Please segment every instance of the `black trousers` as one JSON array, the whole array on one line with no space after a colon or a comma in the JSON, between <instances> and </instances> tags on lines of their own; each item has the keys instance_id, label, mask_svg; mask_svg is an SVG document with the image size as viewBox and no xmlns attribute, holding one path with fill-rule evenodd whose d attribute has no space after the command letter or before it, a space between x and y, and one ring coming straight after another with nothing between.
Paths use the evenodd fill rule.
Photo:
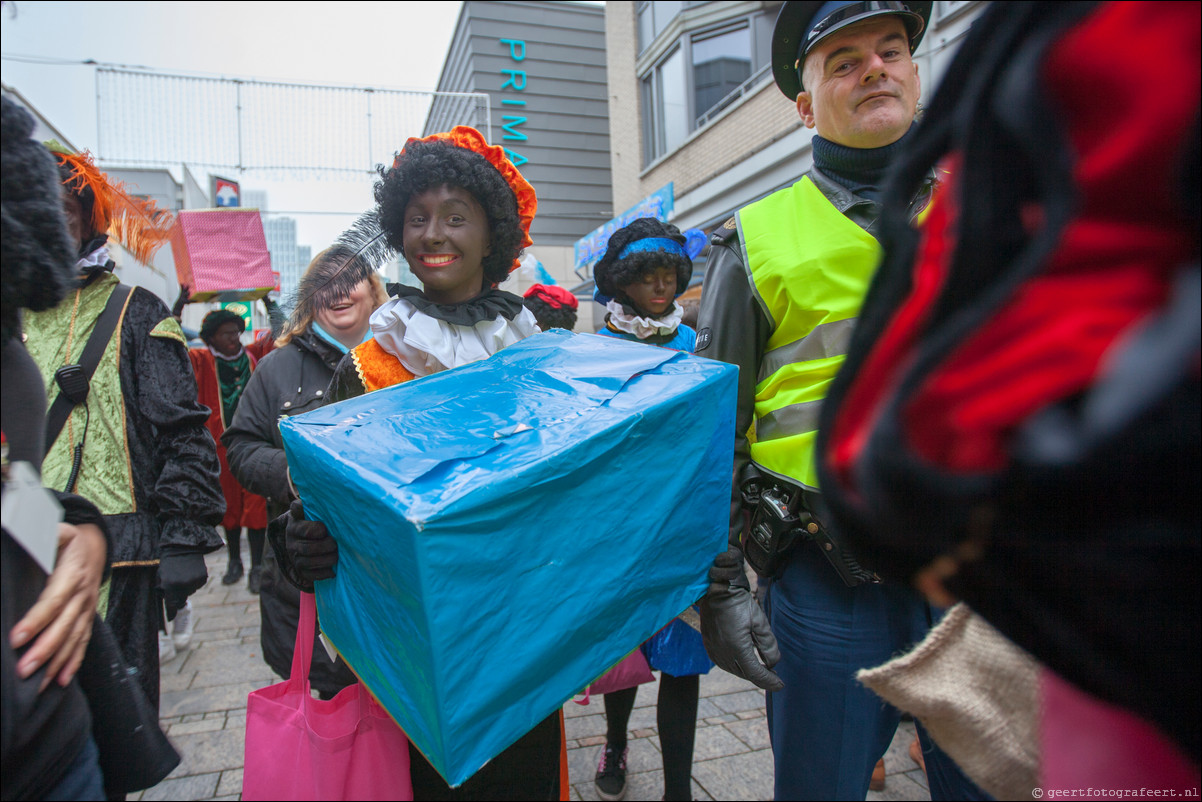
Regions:
<instances>
[{"instance_id":1,"label":"black trousers","mask_svg":"<svg viewBox=\"0 0 1202 802\"><path fill-rule=\"evenodd\" d=\"M459 788L451 788L414 746L410 743L410 761L414 800L560 800L560 756L562 745L560 712L556 711L482 768Z\"/></svg>"}]
</instances>

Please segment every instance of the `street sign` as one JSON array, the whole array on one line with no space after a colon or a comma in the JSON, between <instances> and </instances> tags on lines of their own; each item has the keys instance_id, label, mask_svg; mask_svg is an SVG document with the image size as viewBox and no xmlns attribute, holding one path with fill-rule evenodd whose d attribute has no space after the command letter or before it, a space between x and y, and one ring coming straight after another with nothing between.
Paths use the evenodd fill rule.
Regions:
<instances>
[{"instance_id":1,"label":"street sign","mask_svg":"<svg viewBox=\"0 0 1202 802\"><path fill-rule=\"evenodd\" d=\"M213 206L218 207L240 207L240 184L232 180L213 176L212 183Z\"/></svg>"}]
</instances>

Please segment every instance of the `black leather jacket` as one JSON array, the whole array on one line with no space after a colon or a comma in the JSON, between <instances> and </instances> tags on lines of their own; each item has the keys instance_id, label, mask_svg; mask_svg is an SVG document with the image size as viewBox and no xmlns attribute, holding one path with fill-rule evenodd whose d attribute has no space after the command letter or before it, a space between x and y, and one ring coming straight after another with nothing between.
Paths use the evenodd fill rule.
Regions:
<instances>
[{"instance_id":1,"label":"black leather jacket","mask_svg":"<svg viewBox=\"0 0 1202 802\"><path fill-rule=\"evenodd\" d=\"M756 379L769 337L773 332L772 325L753 295L733 218L711 235L709 263L699 310L696 354L739 366L736 421L735 466L730 509L729 542L738 548L745 523L741 492L743 480L749 477L750 449L747 434L754 416ZM857 195L816 168L806 173L827 199L847 218L875 237L880 208L877 202ZM929 200L934 180L933 172L912 203L912 213L917 214Z\"/></svg>"}]
</instances>

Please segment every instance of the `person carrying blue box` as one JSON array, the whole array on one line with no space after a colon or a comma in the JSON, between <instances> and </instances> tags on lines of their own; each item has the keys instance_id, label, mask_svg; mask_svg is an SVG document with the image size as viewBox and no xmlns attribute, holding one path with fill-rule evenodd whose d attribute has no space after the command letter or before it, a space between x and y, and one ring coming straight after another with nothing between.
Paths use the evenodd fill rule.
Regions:
<instances>
[{"instance_id":1,"label":"person carrying blue box","mask_svg":"<svg viewBox=\"0 0 1202 802\"><path fill-rule=\"evenodd\" d=\"M370 258L348 262L347 271L333 278L323 292L338 295L364 279L362 263L377 264L383 259L372 258L390 248L404 256L424 288L389 287L397 296L376 310L371 319L372 338L349 352L337 367L326 399L331 403L481 360L539 331L534 318L517 296L496 288L516 266L522 249L532 244L528 231L537 207L535 191L497 146L489 146L478 131L461 125L451 131L408 141L375 187L376 208L342 238L357 253L368 253ZM451 788L413 744L409 745L414 799L566 799L566 758L561 713L548 716L459 787ZM271 537L289 580L310 591L315 581L334 577L338 559L337 545L323 523L306 520L301 502L294 501L288 515L272 523Z\"/></svg>"}]
</instances>

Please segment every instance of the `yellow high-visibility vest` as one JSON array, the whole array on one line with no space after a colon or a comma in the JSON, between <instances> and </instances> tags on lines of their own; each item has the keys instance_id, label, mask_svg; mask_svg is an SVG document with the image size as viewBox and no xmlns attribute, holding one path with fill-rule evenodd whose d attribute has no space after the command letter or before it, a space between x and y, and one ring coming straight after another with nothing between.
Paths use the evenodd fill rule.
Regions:
<instances>
[{"instance_id":1,"label":"yellow high-visibility vest","mask_svg":"<svg viewBox=\"0 0 1202 802\"><path fill-rule=\"evenodd\" d=\"M745 264L754 295L773 327L757 376L753 427L749 433L751 461L760 469L812 490L818 490L814 453L820 407L832 381L844 360L854 324L881 256L881 245L869 234L838 211L808 177L737 212L736 219Z\"/></svg>"}]
</instances>

